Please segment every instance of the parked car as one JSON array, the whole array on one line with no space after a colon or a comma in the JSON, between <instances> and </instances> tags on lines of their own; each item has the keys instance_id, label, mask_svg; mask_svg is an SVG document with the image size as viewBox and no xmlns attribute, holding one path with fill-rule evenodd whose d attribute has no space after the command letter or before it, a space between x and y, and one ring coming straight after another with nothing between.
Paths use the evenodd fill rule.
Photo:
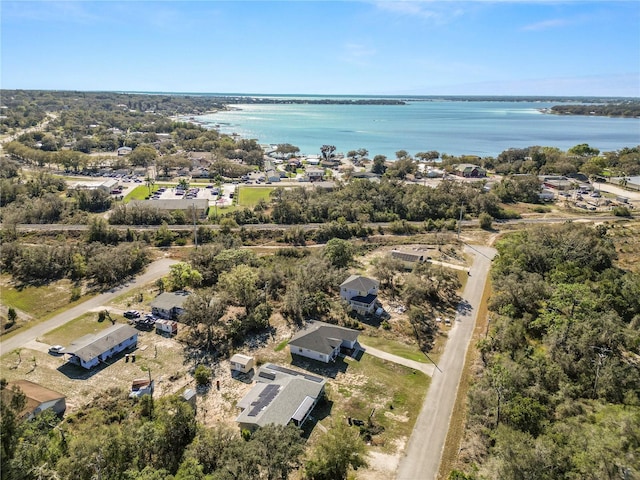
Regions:
<instances>
[{"instance_id":1,"label":"parked car","mask_svg":"<svg viewBox=\"0 0 640 480\"><path fill-rule=\"evenodd\" d=\"M123 314L124 317L130 319L139 318L141 313L136 310L127 310L129 311L125 311Z\"/></svg>"},{"instance_id":2,"label":"parked car","mask_svg":"<svg viewBox=\"0 0 640 480\"><path fill-rule=\"evenodd\" d=\"M59 345L54 345L49 348L49 353L54 354L61 354L63 353L65 349L63 346Z\"/></svg>"}]
</instances>

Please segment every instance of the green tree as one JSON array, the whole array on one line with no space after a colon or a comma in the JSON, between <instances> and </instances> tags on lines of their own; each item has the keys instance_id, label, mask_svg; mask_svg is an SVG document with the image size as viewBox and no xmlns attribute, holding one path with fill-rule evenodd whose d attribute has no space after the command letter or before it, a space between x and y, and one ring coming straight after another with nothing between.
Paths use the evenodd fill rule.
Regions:
<instances>
[{"instance_id":1,"label":"green tree","mask_svg":"<svg viewBox=\"0 0 640 480\"><path fill-rule=\"evenodd\" d=\"M354 253L353 251L353 247L350 242L338 238L334 238L328 241L323 251L323 256L330 261L332 265L338 268L348 267L353 258Z\"/></svg>"},{"instance_id":2,"label":"green tree","mask_svg":"<svg viewBox=\"0 0 640 480\"><path fill-rule=\"evenodd\" d=\"M198 287L202 282L202 276L199 271L193 268L188 263L180 262L170 266L169 281L172 291L182 290L188 287Z\"/></svg>"},{"instance_id":3,"label":"green tree","mask_svg":"<svg viewBox=\"0 0 640 480\"><path fill-rule=\"evenodd\" d=\"M479 216L478 218L480 227L485 230L491 230L492 226L493 217L487 213L486 212L482 212Z\"/></svg>"},{"instance_id":4,"label":"green tree","mask_svg":"<svg viewBox=\"0 0 640 480\"><path fill-rule=\"evenodd\" d=\"M328 160L333 157L333 155L336 149L336 147L332 145L323 145L320 150L321 150L322 157L326 160Z\"/></svg>"},{"instance_id":5,"label":"green tree","mask_svg":"<svg viewBox=\"0 0 640 480\"><path fill-rule=\"evenodd\" d=\"M309 460L305 466L306 477L310 480L345 480L350 469L356 469L366 466L366 447L359 434L359 430L351 428L344 422L335 422L329 431L319 438Z\"/></svg>"},{"instance_id":6,"label":"green tree","mask_svg":"<svg viewBox=\"0 0 640 480\"><path fill-rule=\"evenodd\" d=\"M376 174L381 175L385 173L386 169L387 169L386 164L387 157L383 155L376 155L373 160L373 163L371 171Z\"/></svg>"},{"instance_id":7,"label":"green tree","mask_svg":"<svg viewBox=\"0 0 640 480\"><path fill-rule=\"evenodd\" d=\"M218 280L218 286L219 290L226 292L233 301L239 305L245 306L247 313L250 313L260 301L260 297L256 286L258 279L258 275L254 269L247 265L238 265L228 272L221 273Z\"/></svg>"},{"instance_id":8,"label":"green tree","mask_svg":"<svg viewBox=\"0 0 640 480\"><path fill-rule=\"evenodd\" d=\"M149 145L139 145L128 155L128 159L132 165L145 167L153 163L157 159L158 154L155 148Z\"/></svg>"}]
</instances>

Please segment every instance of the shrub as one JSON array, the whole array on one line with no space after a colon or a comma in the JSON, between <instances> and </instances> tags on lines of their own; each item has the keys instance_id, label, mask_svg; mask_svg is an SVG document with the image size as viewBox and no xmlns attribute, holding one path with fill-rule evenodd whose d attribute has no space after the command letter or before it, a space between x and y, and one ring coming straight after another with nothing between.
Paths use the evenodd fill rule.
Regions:
<instances>
[{"instance_id":1,"label":"shrub","mask_svg":"<svg viewBox=\"0 0 640 480\"><path fill-rule=\"evenodd\" d=\"M197 386L201 387L209 384L211 377L211 369L203 365L198 365L195 370L194 375L196 382Z\"/></svg>"},{"instance_id":2,"label":"shrub","mask_svg":"<svg viewBox=\"0 0 640 480\"><path fill-rule=\"evenodd\" d=\"M479 215L478 220L479 220L479 224L482 229L489 230L492 228L492 224L493 218L488 214L484 212Z\"/></svg>"},{"instance_id":3,"label":"shrub","mask_svg":"<svg viewBox=\"0 0 640 480\"><path fill-rule=\"evenodd\" d=\"M631 216L631 212L630 211L627 207L623 206L615 206L613 210L613 214L616 216L626 217L630 217Z\"/></svg>"}]
</instances>

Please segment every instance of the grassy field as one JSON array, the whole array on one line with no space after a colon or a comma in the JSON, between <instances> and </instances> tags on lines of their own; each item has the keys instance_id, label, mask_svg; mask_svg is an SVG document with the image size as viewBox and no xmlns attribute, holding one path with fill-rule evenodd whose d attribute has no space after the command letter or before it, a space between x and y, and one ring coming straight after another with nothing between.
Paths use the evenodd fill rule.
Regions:
<instances>
[{"instance_id":1,"label":"grassy field","mask_svg":"<svg viewBox=\"0 0 640 480\"><path fill-rule=\"evenodd\" d=\"M416 345L409 345L391 340L381 337L375 337L360 335L359 337L359 341L364 344L383 351L392 354L411 360L423 363L430 363Z\"/></svg>"},{"instance_id":2,"label":"grassy field","mask_svg":"<svg viewBox=\"0 0 640 480\"><path fill-rule=\"evenodd\" d=\"M73 284L70 280L61 280L38 286L28 285L23 287L17 288L10 284L8 275L2 275L0 278L0 283L2 291L2 304L16 308L25 312L38 320L43 320L56 314L63 309L67 309L90 298L91 297L86 295L73 302L70 301Z\"/></svg>"},{"instance_id":3,"label":"grassy field","mask_svg":"<svg viewBox=\"0 0 640 480\"><path fill-rule=\"evenodd\" d=\"M275 189L272 187L240 187L239 190L239 194L238 205L242 207L247 207L251 208L258 204L261 200L270 201L270 193Z\"/></svg>"},{"instance_id":4,"label":"grassy field","mask_svg":"<svg viewBox=\"0 0 640 480\"><path fill-rule=\"evenodd\" d=\"M108 319L98 323L98 312L89 312L49 332L37 340L50 345L59 345L67 346L73 341L85 335L97 333L113 325Z\"/></svg>"},{"instance_id":5,"label":"grassy field","mask_svg":"<svg viewBox=\"0 0 640 480\"><path fill-rule=\"evenodd\" d=\"M127 203L132 200L145 200L145 198L149 196L149 188L145 185L139 185L124 198L124 203ZM160 187L156 184L156 185L152 186L152 192L156 191Z\"/></svg>"}]
</instances>

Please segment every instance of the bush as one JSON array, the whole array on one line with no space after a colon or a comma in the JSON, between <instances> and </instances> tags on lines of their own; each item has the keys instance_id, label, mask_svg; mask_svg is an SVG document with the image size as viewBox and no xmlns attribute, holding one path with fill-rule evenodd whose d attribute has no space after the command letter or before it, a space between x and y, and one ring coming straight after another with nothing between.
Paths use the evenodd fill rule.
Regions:
<instances>
[{"instance_id":1,"label":"bush","mask_svg":"<svg viewBox=\"0 0 640 480\"><path fill-rule=\"evenodd\" d=\"M626 217L630 217L631 216L631 212L630 211L627 207L623 206L615 206L613 210L613 214L616 216Z\"/></svg>"},{"instance_id":2,"label":"bush","mask_svg":"<svg viewBox=\"0 0 640 480\"><path fill-rule=\"evenodd\" d=\"M479 215L478 220L479 220L479 224L482 229L489 230L492 228L492 224L493 218L488 214L484 212Z\"/></svg>"},{"instance_id":3,"label":"bush","mask_svg":"<svg viewBox=\"0 0 640 480\"><path fill-rule=\"evenodd\" d=\"M197 386L201 387L209 384L211 377L211 369L203 365L198 365L195 370L194 375L196 382Z\"/></svg>"}]
</instances>

